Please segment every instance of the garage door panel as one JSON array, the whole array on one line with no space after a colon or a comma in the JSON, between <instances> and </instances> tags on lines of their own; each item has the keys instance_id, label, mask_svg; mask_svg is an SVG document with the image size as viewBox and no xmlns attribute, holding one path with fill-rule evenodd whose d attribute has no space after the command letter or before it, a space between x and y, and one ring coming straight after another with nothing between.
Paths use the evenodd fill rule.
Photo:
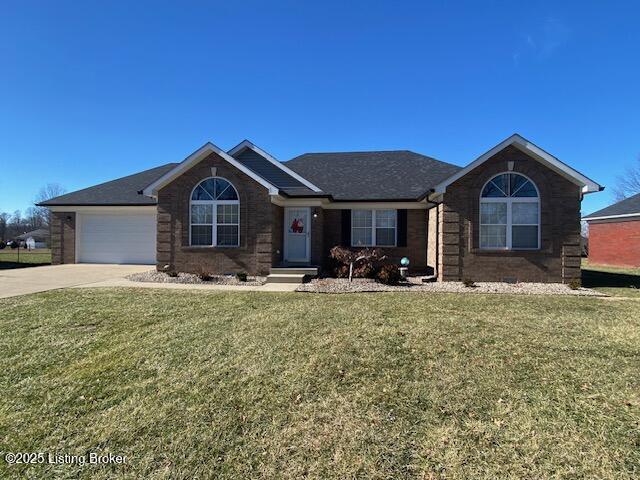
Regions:
<instances>
[{"instance_id":1,"label":"garage door panel","mask_svg":"<svg viewBox=\"0 0 640 480\"><path fill-rule=\"evenodd\" d=\"M86 263L154 264L156 257L156 214L81 214L78 243L78 262Z\"/></svg>"}]
</instances>

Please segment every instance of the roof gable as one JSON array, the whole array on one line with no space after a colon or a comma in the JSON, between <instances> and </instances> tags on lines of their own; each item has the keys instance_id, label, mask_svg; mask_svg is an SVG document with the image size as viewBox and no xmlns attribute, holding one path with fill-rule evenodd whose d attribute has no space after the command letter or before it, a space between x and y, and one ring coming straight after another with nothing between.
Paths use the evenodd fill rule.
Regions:
<instances>
[{"instance_id":1,"label":"roof gable","mask_svg":"<svg viewBox=\"0 0 640 480\"><path fill-rule=\"evenodd\" d=\"M513 146L526 153L531 157L576 184L582 186L582 193L589 193L601 191L603 187L574 169L562 162L558 159L534 144L530 142L518 134L514 134L502 142L491 149L479 157L474 161L450 177L438 184L434 189L436 193L444 193L448 186L491 158L499 152L508 147Z\"/></svg>"},{"instance_id":2,"label":"roof gable","mask_svg":"<svg viewBox=\"0 0 640 480\"><path fill-rule=\"evenodd\" d=\"M293 171L265 151L248 140L244 140L227 153L247 167L273 184L280 188L287 189L306 189L315 192L321 192L321 189L297 173Z\"/></svg>"},{"instance_id":3,"label":"roof gable","mask_svg":"<svg viewBox=\"0 0 640 480\"><path fill-rule=\"evenodd\" d=\"M277 195L279 191L277 187L251 170L224 151L210 142L208 142L190 155L168 172L144 188L143 194L152 197L157 197L158 190L165 186L212 153L219 155L222 159L226 161L266 188L270 195Z\"/></svg>"}]
</instances>

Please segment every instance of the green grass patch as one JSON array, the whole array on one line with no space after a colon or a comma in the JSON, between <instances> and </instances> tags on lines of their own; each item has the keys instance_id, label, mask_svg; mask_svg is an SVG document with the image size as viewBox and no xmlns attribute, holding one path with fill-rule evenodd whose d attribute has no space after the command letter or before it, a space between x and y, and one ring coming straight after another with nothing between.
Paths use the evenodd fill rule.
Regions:
<instances>
[{"instance_id":1,"label":"green grass patch","mask_svg":"<svg viewBox=\"0 0 640 480\"><path fill-rule=\"evenodd\" d=\"M0 269L19 268L51 264L51 254L50 250L38 250L36 251L20 250L19 255L17 250L6 248L0 251Z\"/></svg>"},{"instance_id":2,"label":"green grass patch","mask_svg":"<svg viewBox=\"0 0 640 480\"><path fill-rule=\"evenodd\" d=\"M125 466L8 465L0 458L0 477L79 478L315 478L320 479L397 478L578 478L631 479L640 476L640 319L637 302L577 297L391 294L336 295L190 292L166 290L99 289L58 291L0 300L0 452L111 453L127 455Z\"/></svg>"}]
</instances>

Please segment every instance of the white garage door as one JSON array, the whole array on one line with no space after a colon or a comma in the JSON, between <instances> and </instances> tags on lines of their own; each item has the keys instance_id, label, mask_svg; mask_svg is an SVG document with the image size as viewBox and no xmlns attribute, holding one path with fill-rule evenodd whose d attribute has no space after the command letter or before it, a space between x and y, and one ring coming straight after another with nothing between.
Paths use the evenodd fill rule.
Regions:
<instances>
[{"instance_id":1,"label":"white garage door","mask_svg":"<svg viewBox=\"0 0 640 480\"><path fill-rule=\"evenodd\" d=\"M156 214L79 214L79 229L77 249L78 262L85 263L143 264L156 264Z\"/></svg>"}]
</instances>

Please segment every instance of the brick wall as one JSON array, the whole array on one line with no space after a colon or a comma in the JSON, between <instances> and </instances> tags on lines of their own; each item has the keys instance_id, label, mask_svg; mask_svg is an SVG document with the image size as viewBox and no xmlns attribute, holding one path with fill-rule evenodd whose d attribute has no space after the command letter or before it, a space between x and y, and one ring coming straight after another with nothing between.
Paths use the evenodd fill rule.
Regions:
<instances>
[{"instance_id":1,"label":"brick wall","mask_svg":"<svg viewBox=\"0 0 640 480\"><path fill-rule=\"evenodd\" d=\"M640 219L628 221L603 221L589 222L589 261L595 264L640 267Z\"/></svg>"},{"instance_id":2,"label":"brick wall","mask_svg":"<svg viewBox=\"0 0 640 480\"><path fill-rule=\"evenodd\" d=\"M535 282L565 282L580 276L580 187L535 160L511 145L448 187L440 207L440 237L441 253L438 275L441 280L460 280L466 277L476 281L502 281L506 279ZM479 249L479 200L482 187L492 176L508 171L508 161L514 161L513 172L525 174L536 183L541 195L541 249L534 251L488 251Z\"/></svg>"},{"instance_id":3,"label":"brick wall","mask_svg":"<svg viewBox=\"0 0 640 480\"><path fill-rule=\"evenodd\" d=\"M168 264L173 269L184 272L194 272L205 271L216 274L244 271L250 274L268 275L274 253L273 240L274 215L279 211L274 209L266 189L248 176L231 165L213 152L207 157L158 192L157 262L158 270ZM190 247L189 242L189 219L190 195L194 187L203 180L212 176L212 168L216 169L216 176L223 177L232 183L238 191L240 202L240 247Z\"/></svg>"},{"instance_id":4,"label":"brick wall","mask_svg":"<svg viewBox=\"0 0 640 480\"><path fill-rule=\"evenodd\" d=\"M75 212L51 212L51 224L50 228L51 242L52 264L66 264L75 263L75 236L76 216Z\"/></svg>"}]
</instances>

